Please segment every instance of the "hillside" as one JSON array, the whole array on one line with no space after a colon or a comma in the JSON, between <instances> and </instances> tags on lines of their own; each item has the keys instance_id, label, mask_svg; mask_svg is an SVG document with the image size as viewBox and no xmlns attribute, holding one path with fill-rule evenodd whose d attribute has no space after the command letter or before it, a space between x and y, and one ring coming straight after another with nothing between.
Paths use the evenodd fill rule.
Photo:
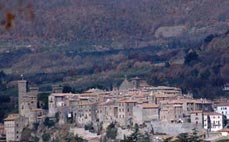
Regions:
<instances>
[{"instance_id":1,"label":"hillside","mask_svg":"<svg viewBox=\"0 0 229 142\"><path fill-rule=\"evenodd\" d=\"M2 27L0 36L2 41L14 41L17 46L22 46L25 44L31 44L35 47L45 46L51 44L58 46L65 44L82 42L85 43L89 42L93 45L104 45L104 48L114 48L128 46L136 46L135 41L137 41L143 45L161 44L165 42L170 38L187 38L190 40L196 40L209 34L219 33L227 30L229 18L227 14L229 3L227 0L221 0L216 3L214 0L196 0L188 1L176 0L172 1L166 0L101 0L97 1L85 0L56 0L48 3L44 0L21 0L13 3L7 0L3 0L1 3L1 21L5 21L5 13L11 13L15 16L14 23L11 28L4 30L5 25Z\"/></svg>"},{"instance_id":2,"label":"hillside","mask_svg":"<svg viewBox=\"0 0 229 142\"><path fill-rule=\"evenodd\" d=\"M117 86L126 74L130 77L138 76L147 79L148 82L154 85L169 85L182 87L184 91L192 91L198 97L212 97L218 94L223 95L221 88L224 83L229 81L228 76L228 55L229 53L227 45L229 35L227 34L229 18L228 12L229 1L225 0L194 0L190 1L176 0L98 0L57 0L48 2L44 0L21 0L13 3L7 0L0 1L0 19L2 25L0 29L0 70L4 71L1 83L4 91L15 84L10 81L20 78L21 74L33 84L39 85L44 84L44 87L54 83L70 84L78 90L93 87L111 88L115 83Z\"/></svg>"}]
</instances>

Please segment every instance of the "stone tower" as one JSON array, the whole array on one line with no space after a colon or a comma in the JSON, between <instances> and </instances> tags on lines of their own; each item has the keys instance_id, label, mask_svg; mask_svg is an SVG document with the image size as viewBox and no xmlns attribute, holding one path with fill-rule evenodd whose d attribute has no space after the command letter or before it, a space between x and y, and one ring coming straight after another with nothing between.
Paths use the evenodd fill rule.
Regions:
<instances>
[{"instance_id":1,"label":"stone tower","mask_svg":"<svg viewBox=\"0 0 229 142\"><path fill-rule=\"evenodd\" d=\"M19 81L18 82L18 101L19 115L21 112L21 107L20 107L23 102L23 96L25 96L27 92L27 81L25 80L21 80Z\"/></svg>"}]
</instances>

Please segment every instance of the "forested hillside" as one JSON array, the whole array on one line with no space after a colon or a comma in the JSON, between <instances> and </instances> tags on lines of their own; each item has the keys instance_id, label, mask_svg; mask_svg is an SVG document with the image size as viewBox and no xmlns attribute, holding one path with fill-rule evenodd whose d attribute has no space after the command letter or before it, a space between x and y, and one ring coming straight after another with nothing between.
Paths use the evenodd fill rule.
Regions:
<instances>
[{"instance_id":1,"label":"forested hillside","mask_svg":"<svg viewBox=\"0 0 229 142\"><path fill-rule=\"evenodd\" d=\"M2 76L1 83L1 87L4 93L9 93L16 83L11 81L20 78L21 74L33 84L46 88L52 84L68 84L72 86L77 90L81 90L90 87L98 87L110 89L115 85L119 85L124 76L133 77L138 76L144 78L152 85L168 85L181 87L186 92L194 92L195 97L213 97L224 94L221 89L225 82L229 82L228 71L228 58L229 54L228 43L229 36L227 32L229 19L228 12L229 0L194 0L190 1L178 0L67 0L55 0L47 2L46 0L19 0L14 2L6 0L0 2L0 19L1 23L0 32L0 68Z\"/></svg>"}]
</instances>

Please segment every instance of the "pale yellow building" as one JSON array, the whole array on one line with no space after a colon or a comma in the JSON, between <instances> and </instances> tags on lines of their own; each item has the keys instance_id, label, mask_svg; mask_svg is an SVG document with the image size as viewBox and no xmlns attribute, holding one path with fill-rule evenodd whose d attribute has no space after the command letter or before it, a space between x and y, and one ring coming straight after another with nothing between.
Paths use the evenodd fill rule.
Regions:
<instances>
[{"instance_id":1,"label":"pale yellow building","mask_svg":"<svg viewBox=\"0 0 229 142\"><path fill-rule=\"evenodd\" d=\"M4 125L6 136L6 140L7 142L14 141L20 141L21 138L21 134L24 127L28 125L28 123L27 119L23 117L18 114L12 114L10 115L6 118L4 120Z\"/></svg>"}]
</instances>

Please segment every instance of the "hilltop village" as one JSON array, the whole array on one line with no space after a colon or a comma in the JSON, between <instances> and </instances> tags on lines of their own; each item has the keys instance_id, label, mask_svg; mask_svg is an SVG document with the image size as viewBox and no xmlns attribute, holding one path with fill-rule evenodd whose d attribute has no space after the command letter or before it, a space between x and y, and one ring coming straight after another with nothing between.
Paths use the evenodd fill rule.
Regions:
<instances>
[{"instance_id":1,"label":"hilltop village","mask_svg":"<svg viewBox=\"0 0 229 142\"><path fill-rule=\"evenodd\" d=\"M55 130L51 130L52 124L59 129L62 128L69 133L76 135L86 141L92 142L107 141L112 140L122 141L134 133L138 130L139 136L148 136L145 141L163 141L169 137L174 137L182 133L192 133L194 129L200 137L206 140L223 138L229 136L229 130L227 127L227 119L229 119L229 102L223 101L214 102L206 99L194 99L191 94L183 94L180 88L165 86L151 86L145 81L137 77L129 79L125 78L119 87L115 88L111 91L106 91L93 88L79 94L67 93L62 93L62 88L58 86L53 86L52 91L48 98L48 111L37 107L39 102L37 96L39 92L37 87L31 87L28 89L27 80L22 80L18 81L18 113L9 115L4 121L4 125L1 125L0 130L1 134L5 134L5 141L9 142L13 141L22 141L23 133L27 128L34 129L36 126L37 133L33 134L37 141L58 141L59 133ZM50 134L46 140L44 132L47 128Z\"/></svg>"}]
</instances>

